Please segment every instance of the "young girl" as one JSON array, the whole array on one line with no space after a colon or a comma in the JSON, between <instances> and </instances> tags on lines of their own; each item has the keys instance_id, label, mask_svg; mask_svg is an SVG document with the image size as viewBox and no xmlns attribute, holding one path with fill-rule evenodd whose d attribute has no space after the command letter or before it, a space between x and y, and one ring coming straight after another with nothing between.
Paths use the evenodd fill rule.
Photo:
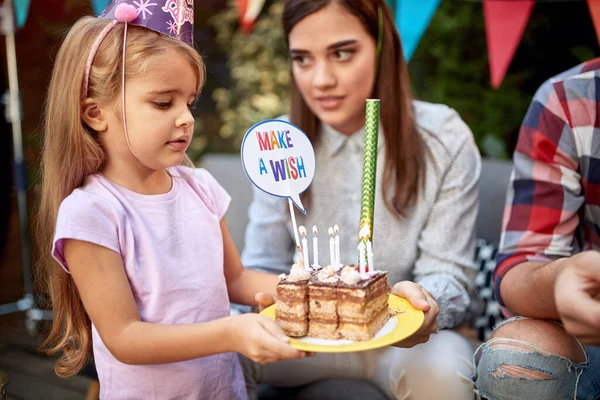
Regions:
<instances>
[{"instance_id":1,"label":"young girl","mask_svg":"<svg viewBox=\"0 0 600 400\"><path fill-rule=\"evenodd\" d=\"M394 294L407 298L415 307L425 312L425 321L419 331L395 347L353 354L319 354L313 359L278 363L275 368L244 362L250 385L263 382L279 385L302 385L328 377L352 377L373 381L392 398L420 400L439 399L467 399L473 397L472 370L472 349L467 340L451 329L467 320L472 302L478 297L473 293L475 225L477 213L480 157L471 132L455 111L446 106L413 101L401 45L391 13L384 0L284 0L283 25L289 48L292 76L290 121L304 130L314 144L317 172L304 200L309 215L299 215L297 222L309 228L316 224L321 231L336 224L340 227L342 261L356 262L357 257L364 141L365 99L381 98L381 110L375 206L373 251L375 268L387 271ZM293 237L285 202L256 190L250 210L243 261L244 266L277 274L289 270L293 255ZM327 240L320 240L320 254L328 254ZM260 300L265 306L271 302L267 295Z\"/></svg>"},{"instance_id":2,"label":"young girl","mask_svg":"<svg viewBox=\"0 0 600 400\"><path fill-rule=\"evenodd\" d=\"M244 270L223 218L231 198L206 170L180 167L193 134L194 121L191 110L204 80L204 62L189 42L126 22L144 22L131 7L114 13L119 20L85 17L73 25L57 56L47 98L39 236L43 245L42 270L55 311L52 331L43 346L49 354L60 354L55 370L62 378L74 375L84 366L92 349L101 387L101 397L112 399L243 399L247 395L236 351L260 363L304 357L304 353L291 349L283 332L270 319L255 314L229 318L229 300L254 305L254 294L265 288L274 288L278 278L266 274Z\"/></svg>"}]
</instances>

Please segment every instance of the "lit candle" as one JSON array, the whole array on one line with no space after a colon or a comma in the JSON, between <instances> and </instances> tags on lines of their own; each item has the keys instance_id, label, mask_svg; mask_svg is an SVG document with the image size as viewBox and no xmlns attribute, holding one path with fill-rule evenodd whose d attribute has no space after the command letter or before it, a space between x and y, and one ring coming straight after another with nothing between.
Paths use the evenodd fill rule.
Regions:
<instances>
[{"instance_id":1,"label":"lit candle","mask_svg":"<svg viewBox=\"0 0 600 400\"><path fill-rule=\"evenodd\" d=\"M334 232L333 228L329 227L328 232L330 236L329 242L330 260L330 264L331 266L335 266L335 247L334 240L333 236Z\"/></svg>"},{"instance_id":2,"label":"lit candle","mask_svg":"<svg viewBox=\"0 0 600 400\"><path fill-rule=\"evenodd\" d=\"M337 224L334 227L334 231L335 235L334 239L335 245L335 266L339 266L341 264L340 251L340 245L339 228Z\"/></svg>"},{"instance_id":3,"label":"lit candle","mask_svg":"<svg viewBox=\"0 0 600 400\"><path fill-rule=\"evenodd\" d=\"M367 272L368 268L371 267L370 260L366 260L367 256L365 253L370 243L368 239L369 235L369 227L366 225L360 229L359 234L359 238L360 242L359 247L359 256L360 272L363 273Z\"/></svg>"},{"instance_id":4,"label":"lit candle","mask_svg":"<svg viewBox=\"0 0 600 400\"><path fill-rule=\"evenodd\" d=\"M359 252L359 272L361 273L365 273L366 271L366 264L365 249L365 245L363 241L360 241L358 248Z\"/></svg>"},{"instance_id":5,"label":"lit candle","mask_svg":"<svg viewBox=\"0 0 600 400\"><path fill-rule=\"evenodd\" d=\"M367 272L369 271L373 271L375 270L373 258L372 244L371 241L367 241L366 247L367 249L367 263L368 267Z\"/></svg>"},{"instance_id":6,"label":"lit candle","mask_svg":"<svg viewBox=\"0 0 600 400\"><path fill-rule=\"evenodd\" d=\"M315 268L319 266L318 253L318 240L317 235L318 231L316 226L313 226L313 254L314 258L313 267L315 267Z\"/></svg>"},{"instance_id":7,"label":"lit candle","mask_svg":"<svg viewBox=\"0 0 600 400\"><path fill-rule=\"evenodd\" d=\"M302 249L303 253L302 254L303 256L301 262L304 268L308 270L309 268L308 247L306 235L307 233L305 227L301 225L300 227L299 225L299 232L302 237Z\"/></svg>"}]
</instances>

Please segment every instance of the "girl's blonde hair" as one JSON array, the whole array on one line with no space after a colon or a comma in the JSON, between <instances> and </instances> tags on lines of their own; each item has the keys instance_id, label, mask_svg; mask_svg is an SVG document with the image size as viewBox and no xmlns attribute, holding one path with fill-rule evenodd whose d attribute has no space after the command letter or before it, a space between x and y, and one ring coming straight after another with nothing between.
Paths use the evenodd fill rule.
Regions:
<instances>
[{"instance_id":1,"label":"girl's blonde hair","mask_svg":"<svg viewBox=\"0 0 600 400\"><path fill-rule=\"evenodd\" d=\"M54 315L51 332L40 348L49 355L60 354L54 371L61 377L73 376L83 368L91 351L91 322L86 313L73 280L50 255L59 207L65 198L84 183L87 177L100 171L105 161L105 152L99 138L81 119L81 94L85 65L93 43L102 29L111 21L107 19L84 17L73 26L67 35L57 55L49 87L45 108L44 139L40 206L37 228L39 251L38 283L46 290L49 296ZM174 49L184 55L197 72L198 92L204 83L205 71L201 56L192 48L185 43L145 28L129 25L127 34L125 78L141 74L151 67L152 56L162 54L169 49ZM92 98L100 105L109 104L117 99L121 91L124 24L120 23L115 26L99 47L90 73L88 97Z\"/></svg>"}]
</instances>

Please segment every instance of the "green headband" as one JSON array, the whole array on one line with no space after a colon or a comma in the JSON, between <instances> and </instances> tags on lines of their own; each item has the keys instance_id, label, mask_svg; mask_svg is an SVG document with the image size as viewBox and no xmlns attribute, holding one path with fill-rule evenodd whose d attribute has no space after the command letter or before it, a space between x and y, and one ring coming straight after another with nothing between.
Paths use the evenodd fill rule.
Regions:
<instances>
[{"instance_id":1,"label":"green headband","mask_svg":"<svg viewBox=\"0 0 600 400\"><path fill-rule=\"evenodd\" d=\"M378 8L378 25L379 29L377 42L376 55L376 63L375 78L375 82L377 81L377 77L379 68L381 54L384 31L383 18L383 11L380 5Z\"/></svg>"}]
</instances>

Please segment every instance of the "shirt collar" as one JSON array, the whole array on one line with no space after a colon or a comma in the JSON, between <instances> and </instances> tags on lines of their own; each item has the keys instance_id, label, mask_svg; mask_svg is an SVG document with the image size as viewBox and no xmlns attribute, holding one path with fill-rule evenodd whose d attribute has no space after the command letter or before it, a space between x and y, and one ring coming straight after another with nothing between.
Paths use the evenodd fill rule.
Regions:
<instances>
[{"instance_id":1,"label":"shirt collar","mask_svg":"<svg viewBox=\"0 0 600 400\"><path fill-rule=\"evenodd\" d=\"M332 157L341 152L345 147L349 146L357 151L364 152L364 143L365 131L364 126L352 134L348 135L341 133L325 123L321 123L321 137L320 139L327 150L328 154ZM379 126L378 145L378 154L384 146L384 138L382 125L380 120Z\"/></svg>"}]
</instances>

